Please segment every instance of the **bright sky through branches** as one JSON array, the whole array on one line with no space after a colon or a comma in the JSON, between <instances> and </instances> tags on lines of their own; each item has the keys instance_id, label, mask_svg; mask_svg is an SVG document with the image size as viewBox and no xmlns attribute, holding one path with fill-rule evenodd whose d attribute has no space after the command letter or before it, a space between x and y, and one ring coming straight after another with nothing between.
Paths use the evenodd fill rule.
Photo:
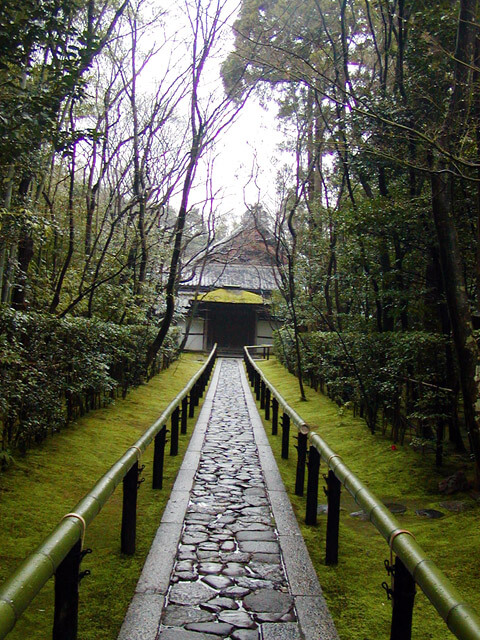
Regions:
<instances>
[{"instance_id":1,"label":"bright sky through branches","mask_svg":"<svg viewBox=\"0 0 480 640\"><path fill-rule=\"evenodd\" d=\"M206 194L205 184L211 179L211 190L215 196L215 209L230 223L239 219L246 209L260 201L268 208L272 207L275 195L275 176L280 154L276 146L283 140L282 135L277 129L275 119L276 107L262 108L256 97L252 95L234 122L223 131L212 149L201 159L197 171L196 186L192 192L191 203L200 205ZM142 49L156 48L158 51L145 69L142 83L147 91L154 91L159 82L165 83L165 78L179 72L184 72L191 56L192 30L186 7L190 7L190 19L193 14L194 2L179 0L166 8L161 27L158 22L145 33ZM220 73L221 64L233 47L234 39L232 28L239 6L238 0L227 0L221 13L226 25L222 30L206 66L201 85L201 97L205 104L218 100L223 91ZM158 15L164 5L161 0L154 0L142 6L142 14ZM211 3L205 0L203 7L207 8ZM175 197L172 205L179 206Z\"/></svg>"}]
</instances>

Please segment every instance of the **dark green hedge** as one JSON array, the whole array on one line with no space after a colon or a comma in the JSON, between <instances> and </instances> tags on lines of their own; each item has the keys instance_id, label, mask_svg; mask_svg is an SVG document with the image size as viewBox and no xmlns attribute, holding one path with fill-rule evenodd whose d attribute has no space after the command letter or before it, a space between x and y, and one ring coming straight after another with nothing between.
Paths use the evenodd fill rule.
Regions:
<instances>
[{"instance_id":1,"label":"dark green hedge","mask_svg":"<svg viewBox=\"0 0 480 640\"><path fill-rule=\"evenodd\" d=\"M3 307L0 311L0 424L2 428L1 450L18 449L24 450L33 442L38 442L88 410L102 406L120 393L124 396L130 387L139 385L143 381L146 348L156 330L138 326L121 326L92 319L76 318L57 319L53 316L16 312ZM176 340L170 335L157 359L157 370L169 365L176 355Z\"/></svg>"},{"instance_id":2,"label":"dark green hedge","mask_svg":"<svg viewBox=\"0 0 480 640\"><path fill-rule=\"evenodd\" d=\"M319 388L341 406L350 403L359 414L365 418L372 432L376 429L380 415L383 421L382 428L386 430L385 421L391 429L394 440L403 440L404 432L409 429L422 438L435 438L435 425L448 423L454 430L456 421L457 394L443 390L448 387L446 354L449 347L448 340L442 335L422 332L360 333L311 332L301 334L303 375L313 387ZM275 333L274 343L276 355L291 372L296 373L293 333L287 326Z\"/></svg>"}]
</instances>

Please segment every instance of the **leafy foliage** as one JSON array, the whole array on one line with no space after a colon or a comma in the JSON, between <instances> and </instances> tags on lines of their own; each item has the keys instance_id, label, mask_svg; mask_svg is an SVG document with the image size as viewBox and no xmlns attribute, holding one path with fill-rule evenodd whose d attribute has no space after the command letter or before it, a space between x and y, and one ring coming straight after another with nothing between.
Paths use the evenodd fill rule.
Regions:
<instances>
[{"instance_id":1,"label":"leafy foliage","mask_svg":"<svg viewBox=\"0 0 480 640\"><path fill-rule=\"evenodd\" d=\"M144 354L154 330L144 326L121 326L96 320L70 317L62 320L41 314L16 312L4 307L0 314L0 422L2 426L2 450L13 448L25 449L65 426L68 422L94 408L106 405L120 392L124 397L128 389L142 383L144 378ZM176 336L171 332L157 361L157 370L169 365L176 356Z\"/></svg>"},{"instance_id":2,"label":"leafy foliage","mask_svg":"<svg viewBox=\"0 0 480 640\"><path fill-rule=\"evenodd\" d=\"M294 154L290 167L278 172L280 206L272 214L275 230L280 226L294 194L299 202L294 215L288 218L290 235L295 236L287 307L295 299L296 318L290 318L294 338L302 334L304 365L339 403L351 402L364 414L372 431L376 429L379 410L391 423L395 440L412 426L422 439L435 431L439 442L444 423L449 422L449 435L460 451L465 451L457 411L459 388L462 395L462 416L474 461L475 485L480 488L480 385L478 373L480 350L474 335L480 307L478 164L478 4L465 0L453 5L446 0L420 8L413 2L361 2L357 0L301 2L244 0L235 29L235 50L223 65L224 84L229 87L243 64L247 71L240 90L253 85L261 97L276 101L286 138L283 147ZM284 334L278 353L293 368L291 337ZM301 381L302 369L298 354L295 369ZM314 337L311 332L331 332L331 336Z\"/></svg>"},{"instance_id":3,"label":"leafy foliage","mask_svg":"<svg viewBox=\"0 0 480 640\"><path fill-rule=\"evenodd\" d=\"M125 400L119 399L113 406L90 413L28 453L25 457L15 455L15 465L0 475L0 547L3 553L0 568L0 584L4 582L20 564L56 526L61 518L91 489L93 484L150 426L202 365L202 358L196 354L182 356L169 370L162 372L148 383L133 390ZM122 504L122 490L115 491L102 510L87 529L85 545L96 551L83 560L82 569L91 569L92 577L81 584L78 636L84 640L110 640L117 637L140 574L188 444L189 436L179 438L179 456L166 456L163 490L152 489L153 446L149 446L142 457L144 482L138 496L138 523L135 555L127 557L119 551L119 538ZM54 581L50 580L36 597L34 603L25 611L8 637L12 640L44 640L52 635L52 622ZM197 412L194 419L188 419L188 434L192 434Z\"/></svg>"},{"instance_id":4,"label":"leafy foliage","mask_svg":"<svg viewBox=\"0 0 480 640\"><path fill-rule=\"evenodd\" d=\"M305 374L315 388L320 388L341 407L352 404L357 412L365 418L372 432L376 431L379 414L388 419L391 426L393 439L403 441L407 428L410 434L433 437L432 427L439 422L455 419L456 404L454 394L446 390L445 384L446 356L446 340L442 335L423 332L410 332L401 334L394 332L375 333L347 332L317 332L301 334L303 365ZM286 327L275 333L275 351L278 358L290 371L295 373L295 355L291 329Z\"/></svg>"},{"instance_id":5,"label":"leafy foliage","mask_svg":"<svg viewBox=\"0 0 480 640\"><path fill-rule=\"evenodd\" d=\"M478 555L478 507L469 492L461 493L456 497L470 507L463 513L446 512L438 492L438 483L458 468L457 455L446 456L444 469L436 468L433 460L411 447L392 446L390 442L379 434L373 438L365 428L364 421L348 412L339 411L337 405L326 397L307 388L307 402L300 402L295 380L275 358L256 361L266 376L292 408L318 433L381 501L401 503L408 508L404 514L396 515L401 527L411 531L428 556L448 577L477 612L480 607L480 596L476 563ZM295 512L339 636L343 640L367 640L390 637L391 609L379 587L386 577L383 559L388 555L388 546L372 524L347 514L358 511L358 506L347 492L342 490L339 541L339 563L336 567L325 566L326 515L319 515L318 526L305 525L305 497L295 496L296 470L296 455L292 453L287 460L281 457L282 437L268 436L284 482ZM453 636L424 593L419 588L415 597L412 637L424 640L453 640ZM446 513L444 518L436 520L418 517L415 509L433 508ZM290 429L290 446L293 453L297 444L297 430ZM265 420L265 431L270 434L272 425Z\"/></svg>"}]
</instances>

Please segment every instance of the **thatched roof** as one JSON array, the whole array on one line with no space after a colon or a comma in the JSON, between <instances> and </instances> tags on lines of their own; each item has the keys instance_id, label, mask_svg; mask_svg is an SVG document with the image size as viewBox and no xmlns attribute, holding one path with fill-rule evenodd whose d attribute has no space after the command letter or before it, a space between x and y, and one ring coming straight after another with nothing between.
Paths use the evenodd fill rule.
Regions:
<instances>
[{"instance_id":1,"label":"thatched roof","mask_svg":"<svg viewBox=\"0 0 480 640\"><path fill-rule=\"evenodd\" d=\"M202 291L211 289L235 287L243 290L261 293L269 293L273 290L278 288L276 284L273 267L269 266L240 264L230 264L210 263L204 267L203 273L200 277L200 269L193 274L192 278L181 286L182 290L198 288Z\"/></svg>"}]
</instances>

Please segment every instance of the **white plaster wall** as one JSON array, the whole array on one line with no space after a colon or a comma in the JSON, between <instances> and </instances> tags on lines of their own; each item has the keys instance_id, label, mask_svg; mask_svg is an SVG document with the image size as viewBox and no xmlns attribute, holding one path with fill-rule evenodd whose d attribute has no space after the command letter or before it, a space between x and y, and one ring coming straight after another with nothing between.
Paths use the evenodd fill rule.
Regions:
<instances>
[{"instance_id":1,"label":"white plaster wall","mask_svg":"<svg viewBox=\"0 0 480 640\"><path fill-rule=\"evenodd\" d=\"M273 335L273 328L271 322L264 320L257 320L255 344L272 344L273 342L272 333Z\"/></svg>"},{"instance_id":2,"label":"white plaster wall","mask_svg":"<svg viewBox=\"0 0 480 640\"><path fill-rule=\"evenodd\" d=\"M185 349L189 350L196 351L202 351L204 347L204 318L195 318L192 322ZM182 329L183 335L185 330L185 325L183 325Z\"/></svg>"}]
</instances>

